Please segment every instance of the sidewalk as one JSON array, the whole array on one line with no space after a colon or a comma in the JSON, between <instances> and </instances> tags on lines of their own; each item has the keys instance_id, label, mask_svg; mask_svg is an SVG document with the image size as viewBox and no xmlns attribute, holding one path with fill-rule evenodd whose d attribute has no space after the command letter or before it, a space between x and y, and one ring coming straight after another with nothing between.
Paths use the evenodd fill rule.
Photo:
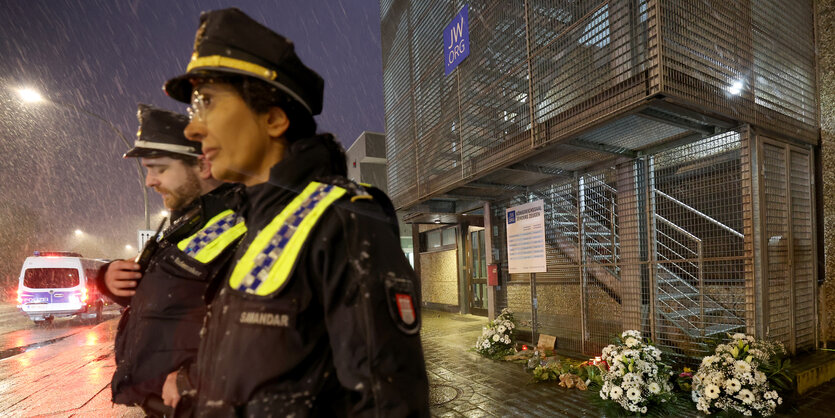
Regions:
<instances>
[{"instance_id":1,"label":"sidewalk","mask_svg":"<svg viewBox=\"0 0 835 418\"><path fill-rule=\"evenodd\" d=\"M532 383L531 377L520 364L495 361L484 358L468 350L474 344L486 322L486 318L468 315L461 315L425 310L423 314L422 337L430 386L431 415L435 417L484 417L501 416L572 417L599 417L603 414L589 403L587 392L559 387L556 383ZM797 413L789 415L810 418L835 416L835 380L815 389L802 398Z\"/></svg>"}]
</instances>

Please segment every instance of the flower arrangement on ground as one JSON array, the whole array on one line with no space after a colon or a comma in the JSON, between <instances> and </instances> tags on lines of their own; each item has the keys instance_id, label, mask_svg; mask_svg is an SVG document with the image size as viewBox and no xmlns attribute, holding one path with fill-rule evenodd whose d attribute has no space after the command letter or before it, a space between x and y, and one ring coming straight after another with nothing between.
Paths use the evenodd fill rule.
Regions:
<instances>
[{"instance_id":1,"label":"flower arrangement on ground","mask_svg":"<svg viewBox=\"0 0 835 418\"><path fill-rule=\"evenodd\" d=\"M759 415L766 416L774 414L775 410L782 402L782 398L769 385L769 373L773 376L782 374L786 364L781 361L786 352L782 344L758 339L741 333L737 333L731 336L731 341L717 346L713 355L704 357L698 370L693 377L691 396L698 410L707 414L722 412L739 413L746 416Z\"/></svg>"},{"instance_id":2,"label":"flower arrangement on ground","mask_svg":"<svg viewBox=\"0 0 835 418\"><path fill-rule=\"evenodd\" d=\"M515 342L514 333L516 326L512 311L505 307L496 318L483 328L483 332L476 342L474 349L481 355L494 359L498 359L515 352L514 346Z\"/></svg>"},{"instance_id":3,"label":"flower arrangement on ground","mask_svg":"<svg viewBox=\"0 0 835 418\"><path fill-rule=\"evenodd\" d=\"M559 381L559 386L567 388L576 388L580 390L586 390L589 383L597 377L599 381L600 372L597 367L588 362L581 362L565 358L561 359L546 357L549 360L540 360L540 358L535 356L530 359L536 363L529 362L525 368L532 372L534 382Z\"/></svg>"},{"instance_id":4,"label":"flower arrangement on ground","mask_svg":"<svg viewBox=\"0 0 835 418\"><path fill-rule=\"evenodd\" d=\"M616 406L633 414L646 414L654 407L667 403L675 398L670 380L672 374L671 367L662 361L662 352L653 345L645 342L639 331L630 330L622 333L615 343L604 348L601 355L604 367L599 395L609 407Z\"/></svg>"}]
</instances>

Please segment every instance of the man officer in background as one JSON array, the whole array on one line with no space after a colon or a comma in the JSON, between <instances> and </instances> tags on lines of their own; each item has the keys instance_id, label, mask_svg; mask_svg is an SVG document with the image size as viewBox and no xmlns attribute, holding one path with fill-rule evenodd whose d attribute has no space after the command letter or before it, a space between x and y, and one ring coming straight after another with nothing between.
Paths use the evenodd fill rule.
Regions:
<instances>
[{"instance_id":1,"label":"man officer in background","mask_svg":"<svg viewBox=\"0 0 835 418\"><path fill-rule=\"evenodd\" d=\"M140 126L134 147L123 156L138 158L147 170L146 184L161 195L165 206L171 213L172 225L159 236L151 238L141 265L133 260L114 261L104 267L102 291L118 303L128 307L119 323L115 346L117 368L113 376L111 388L114 403L141 406L148 416L171 416L173 411L161 403L162 387L167 376L193 362L199 343L199 332L206 309L203 298L210 281L225 265L235 244L245 231L244 223L226 207L225 198L236 186L212 178L209 163L201 155L201 145L187 140L182 133L189 119L182 115L140 104L138 114Z\"/></svg>"}]
</instances>

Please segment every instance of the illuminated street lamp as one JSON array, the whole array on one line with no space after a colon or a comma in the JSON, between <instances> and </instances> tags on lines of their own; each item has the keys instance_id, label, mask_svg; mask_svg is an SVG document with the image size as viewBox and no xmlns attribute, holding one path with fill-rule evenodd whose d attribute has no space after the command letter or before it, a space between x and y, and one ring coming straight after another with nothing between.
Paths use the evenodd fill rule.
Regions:
<instances>
[{"instance_id":1,"label":"illuminated street lamp","mask_svg":"<svg viewBox=\"0 0 835 418\"><path fill-rule=\"evenodd\" d=\"M132 251L133 249L132 245L128 244L124 246L127 251Z\"/></svg>"},{"instance_id":2,"label":"illuminated street lamp","mask_svg":"<svg viewBox=\"0 0 835 418\"><path fill-rule=\"evenodd\" d=\"M132 148L131 144L121 131L107 119L100 115L89 111L70 103L59 102L47 100L36 90L29 88L22 88L16 90L19 97L26 103L33 103L46 102L56 106L68 108L85 114L102 122L112 130L124 143L128 149ZM139 159L135 159L137 168L138 177L143 194L144 202L145 230L150 229L149 197L142 172L142 167Z\"/></svg>"},{"instance_id":3,"label":"illuminated street lamp","mask_svg":"<svg viewBox=\"0 0 835 418\"><path fill-rule=\"evenodd\" d=\"M159 216L164 218L170 216L170 215L169 211L165 210L161 210L159 213Z\"/></svg>"},{"instance_id":4,"label":"illuminated street lamp","mask_svg":"<svg viewBox=\"0 0 835 418\"><path fill-rule=\"evenodd\" d=\"M40 93L35 90L28 88L24 88L16 90L22 100L28 103L37 103L43 101L43 97Z\"/></svg>"},{"instance_id":5,"label":"illuminated street lamp","mask_svg":"<svg viewBox=\"0 0 835 418\"><path fill-rule=\"evenodd\" d=\"M76 229L74 232L75 235L77 236L81 236L83 233L83 231L79 229Z\"/></svg>"}]
</instances>

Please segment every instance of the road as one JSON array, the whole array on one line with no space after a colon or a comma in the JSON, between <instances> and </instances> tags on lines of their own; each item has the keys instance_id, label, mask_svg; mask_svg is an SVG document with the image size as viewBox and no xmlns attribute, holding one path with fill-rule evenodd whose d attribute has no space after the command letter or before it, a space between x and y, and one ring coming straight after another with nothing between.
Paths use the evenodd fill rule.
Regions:
<instances>
[{"instance_id":1,"label":"road","mask_svg":"<svg viewBox=\"0 0 835 418\"><path fill-rule=\"evenodd\" d=\"M76 319L56 319L51 326L37 326L12 305L0 303L0 416L28 417L33 416L77 417L143 417L141 410L112 404L110 400L110 379L115 368L113 345L119 313L115 307L110 307L104 311L104 321L98 324Z\"/></svg>"}]
</instances>

